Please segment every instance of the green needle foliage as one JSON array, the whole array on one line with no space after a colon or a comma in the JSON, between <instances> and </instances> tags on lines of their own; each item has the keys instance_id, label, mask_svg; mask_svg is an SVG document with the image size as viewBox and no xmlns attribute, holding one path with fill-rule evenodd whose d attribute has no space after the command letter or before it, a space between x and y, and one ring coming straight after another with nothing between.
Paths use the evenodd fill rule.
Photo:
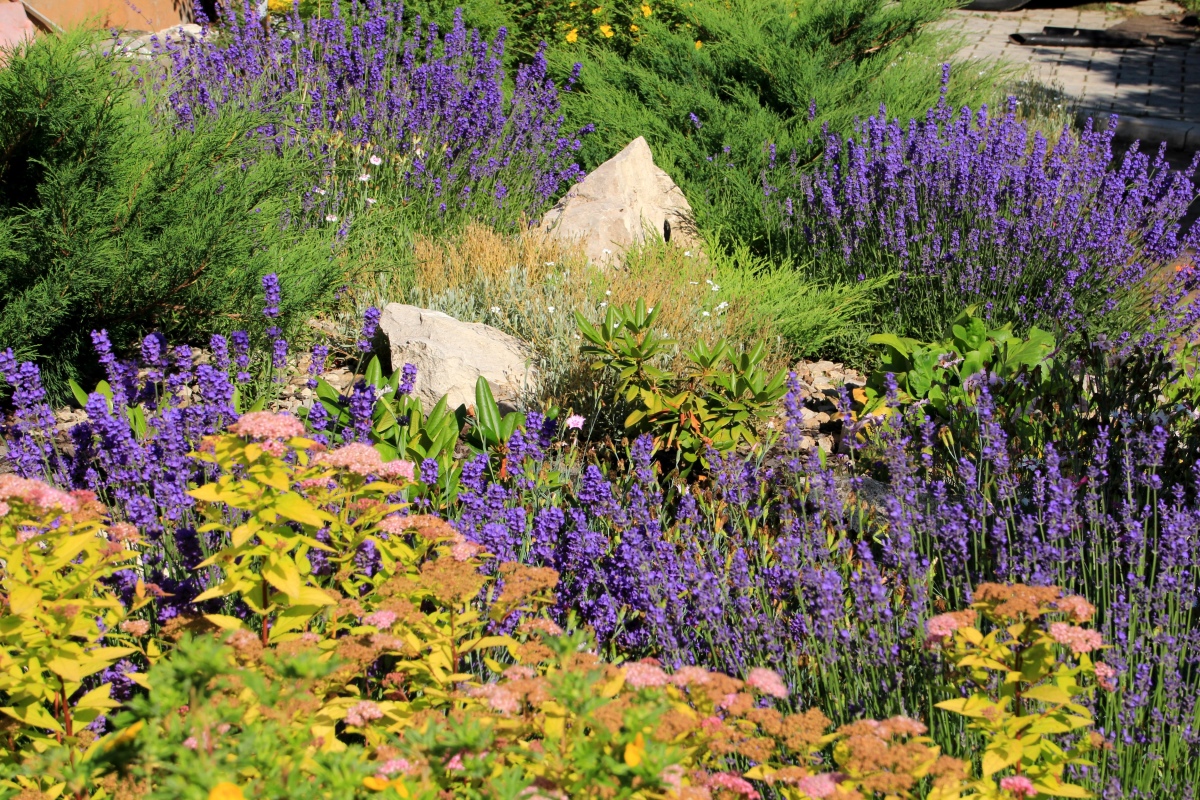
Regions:
<instances>
[{"instance_id":1,"label":"green needle foliage","mask_svg":"<svg viewBox=\"0 0 1200 800\"><path fill-rule=\"evenodd\" d=\"M68 378L81 378L82 365L93 362L89 332L105 327L118 350L130 348L147 331L159 329L180 341L198 341L203 334L256 325L260 277L276 271L283 287L285 329L297 311L312 308L331 288L340 272L328 236L285 224L300 188L311 184L310 167L300 152L267 153L246 134L265 120L249 114L226 114L198 123L194 130L175 130L154 122L152 103L143 103L135 89L135 62L103 54L87 32L73 32L60 37L45 36L13 53L8 66L0 71L0 342L23 358L37 357L53 396L64 398Z\"/></svg>"},{"instance_id":2,"label":"green needle foliage","mask_svg":"<svg viewBox=\"0 0 1200 800\"><path fill-rule=\"evenodd\" d=\"M639 135L647 138L658 164L679 183L697 213L701 225L750 243L766 236L762 212L764 200L760 176L774 146L779 160L788 159L793 150L801 164L820 156L822 125L834 131L851 131L855 119L864 119L886 102L890 113L904 119L921 116L938 101L940 66L953 52L953 42L930 26L955 4L952 0L732 0L723 3L701 0L675 6L672 14L654 12L639 22L637 36L589 37L574 47L558 41L554 51L564 72L577 60L584 64L578 87L563 98L571 122L596 123L596 133L586 138L582 155L584 168L593 168ZM956 77L949 97L952 103L978 102L994 91L997 74L993 66ZM670 22L682 13L690 22Z\"/></svg>"}]
</instances>

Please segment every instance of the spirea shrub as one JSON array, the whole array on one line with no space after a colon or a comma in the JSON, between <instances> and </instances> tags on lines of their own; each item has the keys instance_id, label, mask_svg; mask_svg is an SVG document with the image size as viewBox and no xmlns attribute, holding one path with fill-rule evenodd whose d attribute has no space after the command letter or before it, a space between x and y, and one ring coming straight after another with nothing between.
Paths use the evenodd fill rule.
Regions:
<instances>
[{"instance_id":1,"label":"spirea shrub","mask_svg":"<svg viewBox=\"0 0 1200 800\"><path fill-rule=\"evenodd\" d=\"M973 587L982 582L1052 586L1099 601L1094 625L1106 644L1103 681L1117 689L1089 700L1097 730L1113 747L1096 754L1096 767L1071 766L1073 780L1114 797L1144 798L1195 787L1200 741L1191 725L1200 691L1194 677L1200 654L1192 612L1199 594L1194 565L1200 515L1186 463L1164 463L1179 438L1169 415L1114 415L1088 439L1014 444L985 379L950 440L919 404L875 420L855 420L848 395L841 400L841 455L803 450L812 417L802 406L827 401L792 382L776 430L754 449L710 454L708 467L689 482L663 473L655 440L643 435L618 452L584 441L584 415L560 420L532 410L504 438L481 443L472 434L434 460L386 469L405 480L386 499L450 524L458 547L488 552L481 594L511 561L558 574L551 617L563 627L591 626L600 653L611 660L655 658L669 671L693 665L741 676L758 666L776 670L797 707L820 707L836 725L903 715L921 717L938 703L961 696L925 643L925 620L973 601ZM267 644L296 584L282 562L276 585L264 578L194 603L200 594L222 584L220 555L246 508L225 519L217 492L223 468L200 443L236 422L238 460L255 443L262 466L281 458L289 471L300 466L301 454L288 444L299 423L239 413L255 363L269 371L271 358L218 338L209 364L193 364L191 354L151 341L146 371L112 357L97 334L112 386L87 398L88 421L74 429L70 449L55 440L52 414L38 390L36 367L7 359L0 367L18 388L6 436L9 461L18 472L70 489L90 489L111 506L114 520L136 523L146 541L136 569L115 572L110 585L127 605L137 596L138 581L159 598L139 618L157 638L195 613L232 617L261 648L265 614ZM339 533L271 518L264 522L305 586L354 602L367 614L390 610L362 600L387 582L388 543L377 533ZM307 417L303 439L332 443L329 468L371 470L394 459L374 425L378 405L362 380L336 401L346 419ZM982 746L979 732L937 718L922 720L947 753ZM299 603L296 618L323 621L338 607ZM274 555L246 539L251 575ZM114 665L112 683L129 686L142 667ZM1087 394L1049 412L1082 415ZM483 635L511 635L512 628L502 626Z\"/></svg>"},{"instance_id":2,"label":"spirea shrub","mask_svg":"<svg viewBox=\"0 0 1200 800\"><path fill-rule=\"evenodd\" d=\"M0 574L3 712L24 726L7 725L7 751L0 763L0 791L31 797L80 796L263 798L384 795L413 798L561 796L716 798L759 796L753 780L794 798L837 796L950 799L961 798L968 765L942 755L922 723L904 716L842 725L834 731L821 711L789 712L776 706L791 693L779 673L756 667L740 679L691 665L670 673L653 660L605 664L586 633L568 634L541 613L558 581L555 571L508 562L485 575L486 554L439 518L414 516L379 498L401 488L373 478L408 471L378 457L346 459L301 436L294 417L259 413L244 416L230 433L205 439L200 447L227 475L195 491L240 525L220 528L217 557L200 566L218 596L239 594L242 616L188 614L157 633L135 615L162 591L139 592L136 604L122 604L109 585L114 567L137 558L140 541L132 525L108 523L103 506L84 493L68 494L37 481L9 476L0 485L4 567ZM360 529L383 555L377 569L353 562L322 581L311 552L351 553L341 534ZM108 682L89 688L87 679L122 656L138 658L137 693L119 705Z\"/></svg>"},{"instance_id":3,"label":"spirea shrub","mask_svg":"<svg viewBox=\"0 0 1200 800\"><path fill-rule=\"evenodd\" d=\"M502 27L491 43L466 28L459 13L445 35L396 3L379 0L347 0L321 16L273 15L267 26L252 5L221 4L222 26L198 43L167 47L171 60L164 83L169 97L162 113L182 127L190 127L205 117L227 108L269 109L282 119L258 130L263 143L272 148L298 148L325 167L325 174L314 186L297 187L312 223L345 229L350 221L375 210L399 215L418 226L436 225L448 218L471 218L507 224L543 210L550 199L583 176L574 159L585 130L566 130L559 108L560 86L549 76L542 52L507 75L502 62L507 32Z\"/></svg>"},{"instance_id":4,"label":"spirea shrub","mask_svg":"<svg viewBox=\"0 0 1200 800\"><path fill-rule=\"evenodd\" d=\"M900 335L933 338L966 306L976 306L984 319L995 324L1014 323L1023 332L1035 326L1054 331L1141 335L1149 331L1174 334L1193 326L1196 313L1188 297L1195 277L1187 254L1197 246L1200 229L1183 223L1195 193L1187 171L1172 171L1162 150L1154 158L1133 147L1120 158L1113 151L1114 128L1100 129L1089 123L1080 134L1065 128L1054 142L1018 119L1014 99L1001 114L985 106L955 110L944 99L923 118L903 123L885 107L856 126L851 136L826 130L822 157L813 172L799 153L770 150L769 162L761 174L762 192L779 246L811 262L816 275L848 283L899 273L880 312L880 324Z\"/></svg>"}]
</instances>

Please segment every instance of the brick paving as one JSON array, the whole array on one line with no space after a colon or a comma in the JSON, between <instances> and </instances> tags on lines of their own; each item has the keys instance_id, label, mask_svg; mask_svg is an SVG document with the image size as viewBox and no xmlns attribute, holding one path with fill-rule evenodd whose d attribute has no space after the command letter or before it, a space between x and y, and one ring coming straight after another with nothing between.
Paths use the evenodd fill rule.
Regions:
<instances>
[{"instance_id":1,"label":"brick paving","mask_svg":"<svg viewBox=\"0 0 1200 800\"><path fill-rule=\"evenodd\" d=\"M1083 10L1068 0L1057 2L1041 0L1022 10L999 13L953 11L945 26L958 32L965 40L959 57L989 59L999 57L1028 70L1029 77L1061 90L1083 109L1127 116L1146 117L1200 123L1200 44L1118 49L1075 47L1034 47L1019 45L1008 39L1010 33L1040 33L1044 26L1099 29L1109 28L1127 18L1120 9L1151 15L1176 14L1181 9L1168 0L1145 0L1135 3L1106 5L1106 10Z\"/></svg>"}]
</instances>

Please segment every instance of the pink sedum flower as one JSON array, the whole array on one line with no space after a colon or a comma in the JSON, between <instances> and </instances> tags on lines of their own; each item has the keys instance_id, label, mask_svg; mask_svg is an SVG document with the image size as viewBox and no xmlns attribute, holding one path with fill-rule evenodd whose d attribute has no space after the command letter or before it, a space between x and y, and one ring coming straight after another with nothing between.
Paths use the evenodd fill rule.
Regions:
<instances>
[{"instance_id":1,"label":"pink sedum flower","mask_svg":"<svg viewBox=\"0 0 1200 800\"><path fill-rule=\"evenodd\" d=\"M401 758L393 758L381 764L377 772L377 777L386 778L397 773L406 774L413 772L413 766L407 759Z\"/></svg>"},{"instance_id":2,"label":"pink sedum flower","mask_svg":"<svg viewBox=\"0 0 1200 800\"><path fill-rule=\"evenodd\" d=\"M356 727L364 727L371 721L383 718L383 713L379 706L370 701L363 701L358 703L349 709L346 714L345 720L347 724Z\"/></svg>"},{"instance_id":3,"label":"pink sedum flower","mask_svg":"<svg viewBox=\"0 0 1200 800\"><path fill-rule=\"evenodd\" d=\"M671 681L677 686L682 687L686 687L694 685L703 685L711 682L711 676L708 671L700 667L688 665L678 669L671 677Z\"/></svg>"},{"instance_id":4,"label":"pink sedum flower","mask_svg":"<svg viewBox=\"0 0 1200 800\"><path fill-rule=\"evenodd\" d=\"M484 699L492 710L505 715L516 714L520 709L520 701L517 695L507 688L492 683L470 689L470 696Z\"/></svg>"},{"instance_id":5,"label":"pink sedum flower","mask_svg":"<svg viewBox=\"0 0 1200 800\"><path fill-rule=\"evenodd\" d=\"M833 775L826 774L807 776L799 779L795 784L796 788L801 792L814 800L824 800L833 796L837 790L837 782Z\"/></svg>"},{"instance_id":6,"label":"pink sedum flower","mask_svg":"<svg viewBox=\"0 0 1200 800\"><path fill-rule=\"evenodd\" d=\"M138 637L145 636L148 632L150 628L150 623L145 620L126 620L120 624L120 630Z\"/></svg>"},{"instance_id":7,"label":"pink sedum flower","mask_svg":"<svg viewBox=\"0 0 1200 800\"><path fill-rule=\"evenodd\" d=\"M16 500L45 511L57 508L66 513L73 513L79 509L79 499L69 493L54 488L38 480L21 478L13 474L0 475L0 501Z\"/></svg>"},{"instance_id":8,"label":"pink sedum flower","mask_svg":"<svg viewBox=\"0 0 1200 800\"><path fill-rule=\"evenodd\" d=\"M1116 680L1117 676L1117 671L1111 666L1103 662L1096 662L1094 667L1098 685L1106 691L1113 692L1118 688Z\"/></svg>"},{"instance_id":9,"label":"pink sedum flower","mask_svg":"<svg viewBox=\"0 0 1200 800\"><path fill-rule=\"evenodd\" d=\"M732 773L717 773L707 777L707 787L715 789L723 789L741 795L749 800L757 800L760 796L750 783L740 776Z\"/></svg>"},{"instance_id":10,"label":"pink sedum flower","mask_svg":"<svg viewBox=\"0 0 1200 800\"><path fill-rule=\"evenodd\" d=\"M411 481L414 474L414 463L404 460L384 462L378 451L373 447L364 443L351 443L319 456L315 461L323 465L346 470L362 476L374 475L383 478L402 477Z\"/></svg>"},{"instance_id":11,"label":"pink sedum flower","mask_svg":"<svg viewBox=\"0 0 1200 800\"><path fill-rule=\"evenodd\" d=\"M775 671L761 667L752 669L746 679L746 684L764 694L781 699L785 699L789 696L789 692L781 677Z\"/></svg>"},{"instance_id":12,"label":"pink sedum flower","mask_svg":"<svg viewBox=\"0 0 1200 800\"><path fill-rule=\"evenodd\" d=\"M229 431L238 435L257 440L265 440L286 439L303 436L305 432L303 423L291 414L259 411L247 413L229 427Z\"/></svg>"},{"instance_id":13,"label":"pink sedum flower","mask_svg":"<svg viewBox=\"0 0 1200 800\"><path fill-rule=\"evenodd\" d=\"M1022 775L1015 775L1002 778L999 783L1000 789L1008 792L1015 798L1034 797L1039 793L1029 778Z\"/></svg>"},{"instance_id":14,"label":"pink sedum flower","mask_svg":"<svg viewBox=\"0 0 1200 800\"><path fill-rule=\"evenodd\" d=\"M183 745L186 749L196 750L198 747L198 742L196 737L192 736L184 740Z\"/></svg>"},{"instance_id":15,"label":"pink sedum flower","mask_svg":"<svg viewBox=\"0 0 1200 800\"><path fill-rule=\"evenodd\" d=\"M387 630L393 625L397 617L397 613L387 610L380 610L364 616L361 622L381 630Z\"/></svg>"},{"instance_id":16,"label":"pink sedum flower","mask_svg":"<svg viewBox=\"0 0 1200 800\"><path fill-rule=\"evenodd\" d=\"M665 686L670 681L667 675L660 667L640 662L625 664L623 668L626 683L636 689Z\"/></svg>"},{"instance_id":17,"label":"pink sedum flower","mask_svg":"<svg viewBox=\"0 0 1200 800\"><path fill-rule=\"evenodd\" d=\"M1078 595L1071 595L1058 599L1055 603L1056 608L1069 614L1076 623L1088 622L1092 619L1095 613L1095 607L1084 598Z\"/></svg>"},{"instance_id":18,"label":"pink sedum flower","mask_svg":"<svg viewBox=\"0 0 1200 800\"><path fill-rule=\"evenodd\" d=\"M961 625L961 621L952 613L946 613L932 617L927 623L927 632L932 637L944 637L952 635Z\"/></svg>"},{"instance_id":19,"label":"pink sedum flower","mask_svg":"<svg viewBox=\"0 0 1200 800\"><path fill-rule=\"evenodd\" d=\"M1049 625L1049 631L1052 638L1061 645L1069 647L1074 654L1088 653L1102 646L1103 640L1099 632L1060 622Z\"/></svg>"}]
</instances>

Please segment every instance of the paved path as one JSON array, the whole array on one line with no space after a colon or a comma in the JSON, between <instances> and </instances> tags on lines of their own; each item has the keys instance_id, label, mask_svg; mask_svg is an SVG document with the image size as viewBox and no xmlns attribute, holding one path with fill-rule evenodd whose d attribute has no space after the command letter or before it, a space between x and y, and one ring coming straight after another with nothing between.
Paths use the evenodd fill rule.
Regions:
<instances>
[{"instance_id":1,"label":"paved path","mask_svg":"<svg viewBox=\"0 0 1200 800\"><path fill-rule=\"evenodd\" d=\"M1013 32L1040 33L1044 26L1103 29L1125 20L1129 11L1152 15L1179 13L1179 7L1167 0L1148 0L1126 4L1108 3L1106 10L1089 10L1100 5L1093 2L1080 11L1079 2L1039 0L1016 12L995 13L954 11L946 26L959 32L966 42L959 55L971 58L1002 57L1017 65L1028 65L1030 77L1062 90L1084 110L1131 116L1200 123L1200 45L1150 48L1098 49L1079 47L1031 47L1014 44L1008 37Z\"/></svg>"}]
</instances>

